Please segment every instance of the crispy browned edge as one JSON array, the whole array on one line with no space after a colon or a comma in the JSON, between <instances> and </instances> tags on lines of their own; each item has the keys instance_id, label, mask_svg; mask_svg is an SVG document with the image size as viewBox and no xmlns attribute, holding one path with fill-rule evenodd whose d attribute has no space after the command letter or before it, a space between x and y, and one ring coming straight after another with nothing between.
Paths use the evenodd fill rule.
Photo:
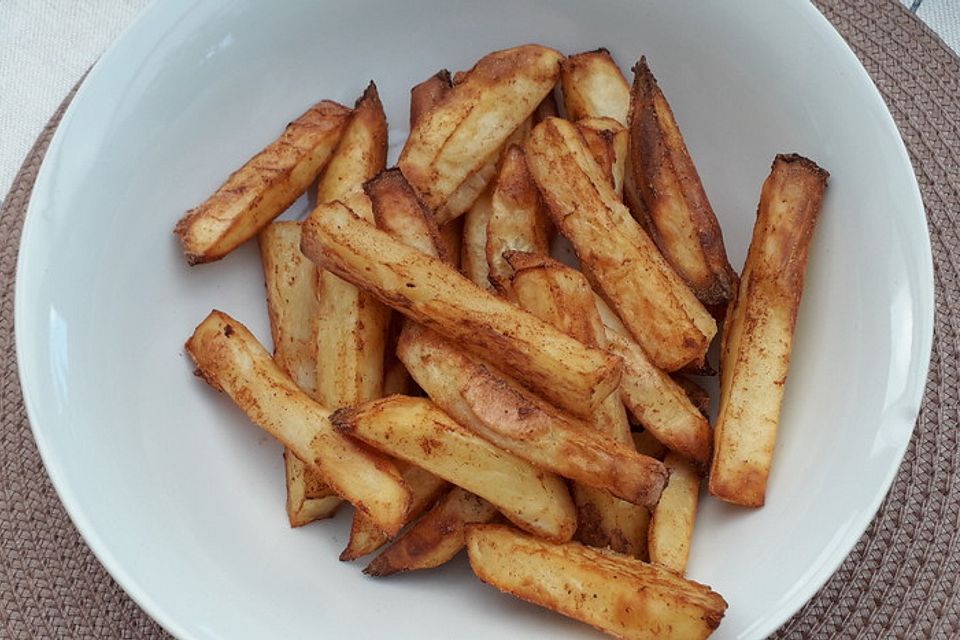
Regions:
<instances>
[{"instance_id":1,"label":"crispy browned edge","mask_svg":"<svg viewBox=\"0 0 960 640\"><path fill-rule=\"evenodd\" d=\"M437 73L411 88L410 94L410 129L412 130L421 116L441 100L450 90L454 86L448 69L441 69Z\"/></svg>"},{"instance_id":2,"label":"crispy browned edge","mask_svg":"<svg viewBox=\"0 0 960 640\"><path fill-rule=\"evenodd\" d=\"M364 184L363 189L371 201L377 227L411 246L427 253L422 246L406 241L412 236L432 243L437 252L437 257L446 262L451 262L435 219L430 210L422 201L400 171L395 167L382 172Z\"/></svg>"}]
</instances>

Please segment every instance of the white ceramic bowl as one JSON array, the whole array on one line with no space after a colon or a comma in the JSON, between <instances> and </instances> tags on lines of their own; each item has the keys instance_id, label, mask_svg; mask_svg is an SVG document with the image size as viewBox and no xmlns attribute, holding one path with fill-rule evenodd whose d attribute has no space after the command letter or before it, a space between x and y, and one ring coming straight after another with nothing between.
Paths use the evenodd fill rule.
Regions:
<instances>
[{"instance_id":1,"label":"white ceramic bowl","mask_svg":"<svg viewBox=\"0 0 960 640\"><path fill-rule=\"evenodd\" d=\"M372 77L378 84L391 121L393 152L406 135L408 87L442 67L464 69L489 50L536 41L571 53L606 45L625 68L645 53L671 101L723 227L731 260L739 268L744 258L761 185L776 152L800 152L829 169L833 176L813 246L767 506L751 512L703 501L688 574L722 592L731 606L716 638L759 638L771 632L812 596L848 553L874 513L894 476L917 415L931 345L933 297L930 249L920 197L905 150L881 98L857 60L828 22L807 2L573 2L285 2L175 0L153 4L92 70L58 129L38 179L24 230L16 293L17 346L26 405L48 472L77 527L112 575L160 623L181 638L348 637L433 638L592 637L592 630L504 596L473 579L462 558L441 570L377 581L335 558L346 540L347 518L292 531L284 521L280 450L229 403L193 377L181 344L212 306L227 310L268 342L261 271L254 247L247 245L219 263L188 269L171 232L174 222L310 104L324 97L350 104Z\"/></svg>"}]
</instances>

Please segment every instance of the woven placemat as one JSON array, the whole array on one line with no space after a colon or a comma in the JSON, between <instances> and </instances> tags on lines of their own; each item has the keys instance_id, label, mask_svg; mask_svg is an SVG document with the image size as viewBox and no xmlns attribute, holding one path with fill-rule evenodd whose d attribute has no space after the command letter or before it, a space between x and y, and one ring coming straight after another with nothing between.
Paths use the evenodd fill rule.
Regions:
<instances>
[{"instance_id":1,"label":"woven placemat","mask_svg":"<svg viewBox=\"0 0 960 640\"><path fill-rule=\"evenodd\" d=\"M960 60L922 23L893 0L815 0L856 51L884 95L910 151L927 210L935 265L937 300L933 357L922 409L905 459L881 510L845 562L824 588L776 634L776 638L950 638L960 636L960 519L957 362L960 316L958 283L960 199ZM45 473L27 424L16 368L13 332L13 289L16 257L23 218L38 168L70 95L45 129L28 156L0 210L0 638L158 638L169 637L125 595L96 560L70 522Z\"/></svg>"}]
</instances>

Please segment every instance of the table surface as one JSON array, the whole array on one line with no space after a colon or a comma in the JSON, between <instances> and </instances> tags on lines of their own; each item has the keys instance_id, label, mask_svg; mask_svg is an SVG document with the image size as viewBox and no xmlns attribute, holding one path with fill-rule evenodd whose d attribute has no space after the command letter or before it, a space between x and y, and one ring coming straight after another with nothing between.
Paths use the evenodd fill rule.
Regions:
<instances>
[{"instance_id":1,"label":"table surface","mask_svg":"<svg viewBox=\"0 0 960 640\"><path fill-rule=\"evenodd\" d=\"M84 72L150 1L146 0L86 0L82 2L64 2L56 0L0 0L0 130L3 134L0 150L0 194L6 194L17 170L32 144L55 109ZM926 22L956 51L960 51L960 0L900 0Z\"/></svg>"}]
</instances>

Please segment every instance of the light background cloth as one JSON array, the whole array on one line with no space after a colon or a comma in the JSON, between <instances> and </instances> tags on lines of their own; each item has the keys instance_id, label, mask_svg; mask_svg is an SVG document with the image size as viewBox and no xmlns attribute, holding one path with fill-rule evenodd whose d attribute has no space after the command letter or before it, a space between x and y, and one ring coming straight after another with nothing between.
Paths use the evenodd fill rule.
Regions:
<instances>
[{"instance_id":1,"label":"light background cloth","mask_svg":"<svg viewBox=\"0 0 960 640\"><path fill-rule=\"evenodd\" d=\"M0 133L0 195L7 193L16 172L27 152L54 110L83 73L149 2L145 0L0 0ZM960 51L960 0L900 0L913 9L956 51Z\"/></svg>"}]
</instances>

